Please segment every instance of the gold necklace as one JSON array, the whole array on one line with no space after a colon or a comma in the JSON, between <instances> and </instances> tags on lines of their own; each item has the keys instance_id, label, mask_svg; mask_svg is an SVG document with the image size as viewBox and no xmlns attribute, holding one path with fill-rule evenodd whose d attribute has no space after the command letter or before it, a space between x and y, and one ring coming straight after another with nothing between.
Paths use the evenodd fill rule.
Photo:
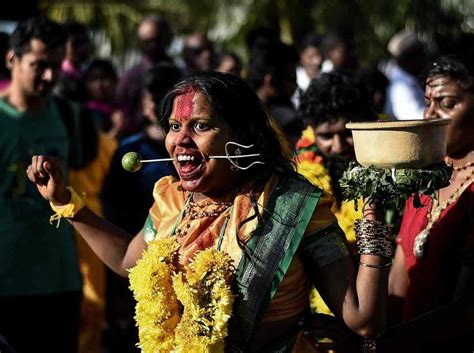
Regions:
<instances>
[{"instance_id":1,"label":"gold necklace","mask_svg":"<svg viewBox=\"0 0 474 353\"><path fill-rule=\"evenodd\" d=\"M193 200L191 195L191 198L188 203L185 207L184 211L184 215L189 217L189 221L181 228L176 228L176 234L179 239L186 236L191 226L190 222L196 219L201 218L216 218L232 206L234 202L208 201L201 204L197 203Z\"/></svg>"},{"instance_id":2,"label":"gold necklace","mask_svg":"<svg viewBox=\"0 0 474 353\"><path fill-rule=\"evenodd\" d=\"M474 166L474 161L467 162L467 163L462 166L454 166L453 160L451 160L447 157L446 156L445 161L447 164L452 166L453 170L454 171L458 171L466 169L472 166ZM472 151L468 153L464 158L472 154L474 154L474 151Z\"/></svg>"},{"instance_id":3,"label":"gold necklace","mask_svg":"<svg viewBox=\"0 0 474 353\"><path fill-rule=\"evenodd\" d=\"M474 161L470 161L472 162L469 162L462 166L454 167L453 168L454 171L458 171L466 169L472 166L474 166Z\"/></svg>"},{"instance_id":4,"label":"gold necklace","mask_svg":"<svg viewBox=\"0 0 474 353\"><path fill-rule=\"evenodd\" d=\"M451 204L457 200L460 196L466 189L474 180L474 168L471 172L455 191L443 204L439 204L439 200L435 199L432 200L432 205L431 209L427 214L428 221L427 225L415 238L413 249L414 256L418 258L422 258L426 253L428 238L432 229L434 225L438 220L442 212ZM467 169L468 166L463 166L459 170L463 169Z\"/></svg>"},{"instance_id":5,"label":"gold necklace","mask_svg":"<svg viewBox=\"0 0 474 353\"><path fill-rule=\"evenodd\" d=\"M216 217L220 215L224 211L234 204L231 202L209 201L202 204L198 204L191 199L185 211L185 215L188 215L191 220L199 218L210 217ZM211 210L205 210L210 209Z\"/></svg>"}]
</instances>

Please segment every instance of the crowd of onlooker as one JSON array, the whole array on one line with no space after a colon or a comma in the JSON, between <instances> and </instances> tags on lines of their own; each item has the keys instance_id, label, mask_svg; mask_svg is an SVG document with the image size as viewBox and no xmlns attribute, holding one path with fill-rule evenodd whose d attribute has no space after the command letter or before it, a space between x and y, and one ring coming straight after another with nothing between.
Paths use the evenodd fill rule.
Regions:
<instances>
[{"instance_id":1,"label":"crowd of onlooker","mask_svg":"<svg viewBox=\"0 0 474 353\"><path fill-rule=\"evenodd\" d=\"M6 61L5 67L0 67L0 306L0 352L129 352L136 351L137 333L134 321L134 302L126 281L107 270L83 240L63 224L49 224L50 209L36 195L36 187L26 180L25 169L34 154L46 154L61 159L68 182L77 191L86 194L87 206L133 235L141 230L153 201L152 194L154 183L163 176L175 174L171 163L145 164L138 173L127 173L121 166L121 156L130 151L138 152L144 159L167 158L164 142L165 132L159 126L159 102L168 90L181 79L201 70L216 70L240 76L248 82L295 148L295 160L300 173L334 196L333 210L350 243L354 241L353 222L363 215L343 199L338 181L349 162L355 160L352 138L344 123L352 121L421 119L432 113L438 117L461 102L460 90L465 90L471 105L466 103L467 117L459 121L459 135L450 136L452 144L473 140L474 98L472 61L457 69L453 63L428 65L435 54L458 54L465 57L472 48L459 46L459 53L431 53L415 32L401 30L386 44L390 58L373 67L361 67L353 35L341 32L309 33L295 46L283 43L275 30L266 27L256 28L246 35L246 61L233 51L216 51L216 45L202 32L185 35L180 60L169 56L168 48L173 39L172 29L163 17L152 15L142 19L137 28L137 42L142 56L135 65L120 74L111 59L94 57L89 28L77 22L58 24L40 17L21 22L11 35L1 34L0 42ZM426 330L426 321L453 326L459 335L449 335L445 346L455 337L460 348L456 352L472 351L473 314L472 303L465 310L461 306L473 291L472 266L474 239L472 168L472 154L450 154L448 142L448 153L462 177L467 196L455 195L461 204L453 224L464 224L451 239L447 238L436 248L438 262L429 259L431 266L402 252L409 241L399 236L397 256L415 276L401 275L404 265L390 283L395 298L401 299L408 293L410 307L396 310L392 323L402 330L404 322L409 322L417 333L417 319L429 334L442 336L443 330L436 326ZM444 75L457 85L447 98L442 93L426 95L424 86ZM432 294L428 295L430 283L420 284L424 276L416 266L420 262L424 271L437 274ZM311 298L313 309L320 313L330 314L316 291ZM463 322L457 322L449 314L450 310L464 311ZM408 231L413 222L405 217L400 230ZM424 333L419 335L421 344L433 344ZM394 224L396 228L400 225L402 210L398 210ZM426 67L430 69L427 81L419 80ZM444 309L443 316L422 317ZM413 306L424 300L416 295L427 296L422 308Z\"/></svg>"}]
</instances>

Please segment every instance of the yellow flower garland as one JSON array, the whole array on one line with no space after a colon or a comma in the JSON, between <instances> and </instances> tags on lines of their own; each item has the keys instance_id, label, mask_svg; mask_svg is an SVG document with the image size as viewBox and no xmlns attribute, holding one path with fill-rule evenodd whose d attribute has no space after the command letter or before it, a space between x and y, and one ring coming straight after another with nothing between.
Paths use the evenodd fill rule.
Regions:
<instances>
[{"instance_id":1,"label":"yellow flower garland","mask_svg":"<svg viewBox=\"0 0 474 353\"><path fill-rule=\"evenodd\" d=\"M136 318L139 329L140 347L144 353L167 352L224 352L224 340L227 335L227 324L232 312L233 296L230 288L233 274L235 270L230 257L226 253L213 249L207 249L196 254L192 263L186 267L184 273L176 273L176 265L178 258L179 243L172 237L151 242L136 266L130 272L130 286L137 301L136 312Z\"/></svg>"},{"instance_id":2,"label":"yellow flower garland","mask_svg":"<svg viewBox=\"0 0 474 353\"><path fill-rule=\"evenodd\" d=\"M224 351L224 340L227 335L227 324L232 312L233 296L230 288L231 278L234 272L231 258L225 253L212 249L206 249L197 254L186 272L186 279L181 272L173 277L173 284L176 295L184 307L183 316L175 331L176 352L194 352L199 353Z\"/></svg>"},{"instance_id":3,"label":"yellow flower garland","mask_svg":"<svg viewBox=\"0 0 474 353\"><path fill-rule=\"evenodd\" d=\"M137 302L135 319L139 328L139 345L143 352L147 353L164 352L171 352L174 347L174 333L180 318L180 304L173 289L173 274L176 269L175 265L177 262L179 245L175 238L169 238L161 240L150 242L143 256L129 274L130 286Z\"/></svg>"}]
</instances>

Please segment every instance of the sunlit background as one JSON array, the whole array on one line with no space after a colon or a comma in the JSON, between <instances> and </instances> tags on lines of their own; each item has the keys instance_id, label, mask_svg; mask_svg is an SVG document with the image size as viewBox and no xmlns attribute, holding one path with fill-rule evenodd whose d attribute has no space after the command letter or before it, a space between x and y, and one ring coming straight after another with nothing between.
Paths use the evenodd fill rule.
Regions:
<instances>
[{"instance_id":1,"label":"sunlit background","mask_svg":"<svg viewBox=\"0 0 474 353\"><path fill-rule=\"evenodd\" d=\"M198 30L206 32L218 49L233 49L245 59L244 43L245 36L252 27L264 25L279 29L283 41L290 44L296 44L308 31L324 32L331 29L337 29L352 32L355 37L358 57L363 65L370 65L387 56L386 45L388 41L395 33L404 28L416 31L429 45L432 53L442 49L446 39L462 36L474 36L474 0L468 0L267 0L64 0L44 0L40 1L23 0L15 2L15 8L5 9L0 16L2 30L11 31L14 21L38 13L44 13L54 20L62 22L73 19L89 26L92 32L97 56L112 58L121 71L136 58L135 28L141 17L147 14L158 13L164 16L172 25L175 37L170 53L173 57L179 54L182 36Z\"/></svg>"}]
</instances>

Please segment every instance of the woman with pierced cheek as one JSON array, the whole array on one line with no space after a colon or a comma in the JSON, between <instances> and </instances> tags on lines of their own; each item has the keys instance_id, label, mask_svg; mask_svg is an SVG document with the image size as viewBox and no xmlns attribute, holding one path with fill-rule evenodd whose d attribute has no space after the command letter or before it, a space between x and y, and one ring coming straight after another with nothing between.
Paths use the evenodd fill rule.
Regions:
<instances>
[{"instance_id":1,"label":"woman with pierced cheek","mask_svg":"<svg viewBox=\"0 0 474 353\"><path fill-rule=\"evenodd\" d=\"M226 193L236 184L237 174L228 167L228 161L223 159L210 159L209 156L221 154L225 149L225 143L232 140L230 125L215 116L208 101L203 94L193 89L175 98L173 112L169 119L169 131L166 138L166 146L169 153L174 159L174 163L181 180L181 186L188 191L219 196Z\"/></svg>"},{"instance_id":2,"label":"woman with pierced cheek","mask_svg":"<svg viewBox=\"0 0 474 353\"><path fill-rule=\"evenodd\" d=\"M82 198L65 185L56 161L44 156L34 156L27 175L45 199L50 201L57 218L66 218L104 262L116 272L129 278L137 302L136 313L141 349L145 352L189 351L236 352L278 352L282 351L311 352L318 343L312 330L325 324L307 317L310 282L316 284L338 319L357 334L367 337L376 336L383 328L388 270L387 253L379 246L385 241L375 234L387 233L387 228L375 219L373 209L367 208L364 226L373 230L366 233L368 245L361 249L361 268L357 269L345 242L344 235L331 211L331 197L308 182L294 171L291 153L281 132L251 88L237 76L216 72L204 72L188 78L175 85L162 101L161 124L166 133L166 146L180 178L165 177L157 181L153 193L155 202L141 231L130 242L130 235L99 217L83 206Z\"/></svg>"},{"instance_id":3,"label":"woman with pierced cheek","mask_svg":"<svg viewBox=\"0 0 474 353\"><path fill-rule=\"evenodd\" d=\"M474 308L472 299L474 295L474 149L474 72L471 60L463 60L453 57L444 57L434 62L429 69L425 83L425 93L426 109L424 113L424 119L451 119L447 134L447 155L446 160L454 169L450 185L438 191L436 200L425 196L421 198L422 207L415 210L411 198L407 201L393 267L390 274L389 289L394 304L391 311L397 314L391 321L400 320L400 325L388 330L381 342L387 352L401 352L405 349L418 352L472 352L474 348L472 333L474 329Z\"/></svg>"}]
</instances>

